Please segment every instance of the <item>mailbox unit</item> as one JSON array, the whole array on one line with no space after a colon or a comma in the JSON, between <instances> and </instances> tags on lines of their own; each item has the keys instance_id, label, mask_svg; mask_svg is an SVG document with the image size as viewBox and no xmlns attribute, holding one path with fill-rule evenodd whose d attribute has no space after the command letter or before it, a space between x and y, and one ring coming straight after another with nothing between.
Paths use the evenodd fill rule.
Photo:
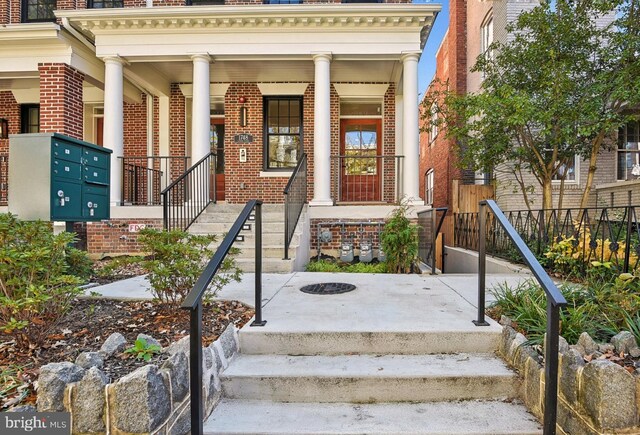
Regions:
<instances>
[{"instance_id":1,"label":"mailbox unit","mask_svg":"<svg viewBox=\"0 0 640 435\"><path fill-rule=\"evenodd\" d=\"M110 150L82 141L55 133L10 135L10 152L8 203L10 212L25 220L82 221L94 221L110 218L109 190L110 174Z\"/></svg>"}]
</instances>

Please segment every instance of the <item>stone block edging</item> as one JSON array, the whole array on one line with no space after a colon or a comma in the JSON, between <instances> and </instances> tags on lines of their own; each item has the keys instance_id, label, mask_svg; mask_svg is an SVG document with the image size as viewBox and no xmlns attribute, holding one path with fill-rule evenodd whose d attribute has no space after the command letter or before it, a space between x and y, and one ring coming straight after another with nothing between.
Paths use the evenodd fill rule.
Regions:
<instances>
[{"instance_id":1,"label":"stone block edging","mask_svg":"<svg viewBox=\"0 0 640 435\"><path fill-rule=\"evenodd\" d=\"M588 339L582 336L578 345L571 346L560 336L558 409L557 428L559 433L570 434L599 435L623 433L640 433L640 374L637 369L633 374L619 365L605 359L594 359L588 363L584 359L584 344L594 344ZM526 337L514 330L507 320L504 325L498 348L498 352L505 361L519 372L524 379L522 393L527 408L541 420L544 412L544 400L545 376L542 358L532 346L526 343ZM599 345L601 349L610 345Z\"/></svg>"},{"instance_id":2,"label":"stone block edging","mask_svg":"<svg viewBox=\"0 0 640 435\"><path fill-rule=\"evenodd\" d=\"M37 411L71 412L72 434L119 435L141 434L182 435L190 433L189 356L189 335L162 350L169 358L160 365L148 364L118 379L110 381L98 366L85 367L69 362L47 364L42 367L37 390ZM238 329L231 323L215 342L203 349L203 382L202 391L204 403L205 418L210 415L221 396L220 372L228 366L229 362L239 351ZM123 350L121 346L103 346L104 352ZM109 337L107 343L122 341L117 337ZM90 359L83 355L82 361Z\"/></svg>"}]
</instances>

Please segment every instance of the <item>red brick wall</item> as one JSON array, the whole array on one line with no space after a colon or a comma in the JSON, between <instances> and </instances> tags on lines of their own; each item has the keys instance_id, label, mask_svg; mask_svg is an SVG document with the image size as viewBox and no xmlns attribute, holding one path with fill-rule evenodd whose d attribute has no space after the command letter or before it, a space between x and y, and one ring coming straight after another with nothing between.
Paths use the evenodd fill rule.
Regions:
<instances>
[{"instance_id":1,"label":"red brick wall","mask_svg":"<svg viewBox=\"0 0 640 435\"><path fill-rule=\"evenodd\" d=\"M396 155L395 148L395 84L390 84L388 89L384 96L383 119L383 150L382 154L386 156L392 156ZM389 202L393 202L395 197L396 178L395 173L395 159L391 158L384 159L383 170L383 201Z\"/></svg>"},{"instance_id":2,"label":"red brick wall","mask_svg":"<svg viewBox=\"0 0 640 435\"><path fill-rule=\"evenodd\" d=\"M186 105L185 98L176 82L171 85L171 92L169 106L169 154L173 156L183 156L188 155L185 148L186 132ZM183 165L177 163L171 167L171 178L173 179L181 174L184 170Z\"/></svg>"},{"instance_id":3,"label":"red brick wall","mask_svg":"<svg viewBox=\"0 0 640 435\"><path fill-rule=\"evenodd\" d=\"M123 107L124 127L123 135L124 139L124 156L145 156L148 154L147 149L147 111L146 94L142 94L142 102L138 104L128 103L124 103Z\"/></svg>"},{"instance_id":4,"label":"red brick wall","mask_svg":"<svg viewBox=\"0 0 640 435\"><path fill-rule=\"evenodd\" d=\"M2 0L3 3L8 2L8 9L10 9L7 14L11 23L21 23L21 0Z\"/></svg>"},{"instance_id":5,"label":"red brick wall","mask_svg":"<svg viewBox=\"0 0 640 435\"><path fill-rule=\"evenodd\" d=\"M45 63L39 64L40 86L40 132L58 132L79 139L83 139L83 90L82 86L84 75L69 65L58 63Z\"/></svg>"},{"instance_id":6,"label":"red brick wall","mask_svg":"<svg viewBox=\"0 0 640 435\"><path fill-rule=\"evenodd\" d=\"M88 222L86 227L87 237L87 247L88 253L98 256L117 254L138 254L143 252L141 245L138 242L138 233L133 233L129 232L129 224L143 224L158 229L162 229L163 224L162 219L114 219L104 222Z\"/></svg>"},{"instance_id":7,"label":"red brick wall","mask_svg":"<svg viewBox=\"0 0 640 435\"><path fill-rule=\"evenodd\" d=\"M263 169L263 97L256 83L232 83L229 87L225 96L225 197L227 202L234 203L243 203L254 198L258 198L270 203L283 203L283 196L282 192L290 176L290 172L284 172L281 177L260 177L260 173ZM241 96L246 98L245 106L248 110L247 126L242 128L239 124L239 111L241 105L238 101ZM249 144L234 144L234 135L244 133L253 135L253 142ZM247 162L239 163L239 148L247 148ZM310 134L306 124L303 127L303 138Z\"/></svg>"},{"instance_id":8,"label":"red brick wall","mask_svg":"<svg viewBox=\"0 0 640 435\"><path fill-rule=\"evenodd\" d=\"M367 239L372 241L373 250L378 250L380 246L378 233L382 226L376 225L365 225L361 227L358 225L345 225L344 239L354 241L354 249L358 250L362 239ZM328 230L332 232L332 240L328 243L320 243L322 254L329 255L335 254L335 250L339 250L344 237L341 233L342 227L339 225L323 226L321 231ZM352 222L356 219L312 219L310 222L311 238L310 247L312 257L317 255L318 241L318 223L341 222ZM371 222L384 222L384 219L367 219ZM364 230L363 234L360 230Z\"/></svg>"},{"instance_id":9,"label":"red brick wall","mask_svg":"<svg viewBox=\"0 0 640 435\"><path fill-rule=\"evenodd\" d=\"M12 92L8 91L0 91L0 118L7 119L9 126L9 134L13 134L20 133L20 107L14 98ZM9 149L9 139L0 139L0 205L7 205L8 164L7 157Z\"/></svg>"},{"instance_id":10,"label":"red brick wall","mask_svg":"<svg viewBox=\"0 0 640 435\"><path fill-rule=\"evenodd\" d=\"M429 135L427 131L421 131L420 138L421 155L420 160L420 191L423 199L425 195L425 174L429 169L434 169L434 200L433 205L437 207L447 206L451 207L453 193L452 188L453 180L462 178L462 170L458 167L455 140L445 138L445 131L441 127L434 141L430 143ZM448 82L450 90L460 93L466 92L467 75L466 62L466 0L455 0L450 3L450 14L449 31L442 43L436 57L436 69L434 81L427 90L427 94L436 88L436 80L443 84ZM421 126L423 130L429 119L421 118ZM429 109L421 106L421 113Z\"/></svg>"}]
</instances>

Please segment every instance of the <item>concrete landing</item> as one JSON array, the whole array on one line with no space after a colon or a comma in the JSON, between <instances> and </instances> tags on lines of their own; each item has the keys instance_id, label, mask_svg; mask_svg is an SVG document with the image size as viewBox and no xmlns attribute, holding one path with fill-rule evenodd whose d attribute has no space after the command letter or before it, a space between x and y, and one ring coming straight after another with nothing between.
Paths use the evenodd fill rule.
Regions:
<instances>
[{"instance_id":1,"label":"concrete landing","mask_svg":"<svg viewBox=\"0 0 640 435\"><path fill-rule=\"evenodd\" d=\"M522 405L497 401L477 401L404 404L361 404L341 403L331 404L295 403L278 403L262 401L225 400L220 403L204 426L204 433L221 435L242 434L265 435L285 434L308 435L330 434L353 435L357 434L386 435L396 434L411 435L488 435L537 435L542 433L540 426Z\"/></svg>"}]
</instances>

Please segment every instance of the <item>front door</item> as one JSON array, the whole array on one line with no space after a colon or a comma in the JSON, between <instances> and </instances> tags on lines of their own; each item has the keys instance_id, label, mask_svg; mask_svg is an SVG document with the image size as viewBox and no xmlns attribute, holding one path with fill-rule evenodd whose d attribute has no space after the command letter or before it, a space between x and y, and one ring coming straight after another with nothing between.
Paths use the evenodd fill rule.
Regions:
<instances>
[{"instance_id":1,"label":"front door","mask_svg":"<svg viewBox=\"0 0 640 435\"><path fill-rule=\"evenodd\" d=\"M340 200L344 202L381 202L381 171L382 167L381 152L381 119L342 119L341 124L341 140L340 177Z\"/></svg>"},{"instance_id":2,"label":"front door","mask_svg":"<svg viewBox=\"0 0 640 435\"><path fill-rule=\"evenodd\" d=\"M210 140L211 146L211 151L217 154L215 171L215 174L211 174L211 189L213 189L213 178L215 175L215 187L216 185L215 198L218 200L225 200L225 186L224 163L224 145L225 127L223 118L211 118Z\"/></svg>"}]
</instances>

